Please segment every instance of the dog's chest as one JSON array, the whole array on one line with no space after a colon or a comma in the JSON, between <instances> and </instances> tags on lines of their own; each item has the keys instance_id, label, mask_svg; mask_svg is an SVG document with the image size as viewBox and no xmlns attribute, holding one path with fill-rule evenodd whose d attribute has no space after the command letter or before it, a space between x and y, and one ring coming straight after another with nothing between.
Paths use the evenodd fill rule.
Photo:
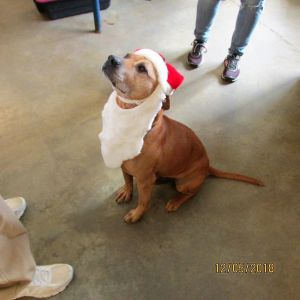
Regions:
<instances>
[{"instance_id":1,"label":"dog's chest","mask_svg":"<svg viewBox=\"0 0 300 300\"><path fill-rule=\"evenodd\" d=\"M144 137L151 128L154 119L156 115L161 108L161 99L157 98L149 99L139 106L132 109L121 109L116 102L116 93L112 93L102 112L102 117L103 127L99 137L101 141L101 151L106 165L111 168L116 168L121 166L123 161L129 160L134 158L140 154L144 143Z\"/></svg>"}]
</instances>

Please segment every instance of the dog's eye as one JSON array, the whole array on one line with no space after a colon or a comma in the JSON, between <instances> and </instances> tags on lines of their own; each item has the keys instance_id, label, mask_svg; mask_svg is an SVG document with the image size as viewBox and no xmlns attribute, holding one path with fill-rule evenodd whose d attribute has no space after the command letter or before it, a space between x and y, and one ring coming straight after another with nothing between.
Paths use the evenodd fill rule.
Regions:
<instances>
[{"instance_id":1,"label":"dog's eye","mask_svg":"<svg viewBox=\"0 0 300 300\"><path fill-rule=\"evenodd\" d=\"M139 73L147 73L147 71L146 67L142 64L141 64L137 66L137 69Z\"/></svg>"}]
</instances>

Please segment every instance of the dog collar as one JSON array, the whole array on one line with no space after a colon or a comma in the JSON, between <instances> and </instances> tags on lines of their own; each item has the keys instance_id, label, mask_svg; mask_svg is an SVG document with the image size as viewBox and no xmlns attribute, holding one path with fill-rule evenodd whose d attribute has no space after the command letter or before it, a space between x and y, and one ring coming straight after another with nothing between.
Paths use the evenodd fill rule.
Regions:
<instances>
[{"instance_id":1,"label":"dog collar","mask_svg":"<svg viewBox=\"0 0 300 300\"><path fill-rule=\"evenodd\" d=\"M131 104L139 105L143 103L145 100L146 99L136 100L135 100L124 98L118 95L119 96L117 96L120 101L124 103Z\"/></svg>"},{"instance_id":2,"label":"dog collar","mask_svg":"<svg viewBox=\"0 0 300 300\"><path fill-rule=\"evenodd\" d=\"M138 100L128 99L121 96L117 95L118 98L121 102L129 104L141 105L143 103L148 99L148 97L144 99ZM167 101L167 97L169 96L165 95L165 99L161 100L164 102L166 102ZM173 94L174 90L172 90L170 94L171 95Z\"/></svg>"}]
</instances>

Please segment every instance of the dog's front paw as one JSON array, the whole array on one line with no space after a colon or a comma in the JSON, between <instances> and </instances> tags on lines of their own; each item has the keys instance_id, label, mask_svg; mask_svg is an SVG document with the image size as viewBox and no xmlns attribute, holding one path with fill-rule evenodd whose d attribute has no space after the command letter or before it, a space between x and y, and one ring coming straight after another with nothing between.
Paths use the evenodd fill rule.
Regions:
<instances>
[{"instance_id":1,"label":"dog's front paw","mask_svg":"<svg viewBox=\"0 0 300 300\"><path fill-rule=\"evenodd\" d=\"M124 220L126 223L131 224L129 223L134 223L136 222L142 217L143 213L139 208L136 208L129 211L129 213L125 215Z\"/></svg>"},{"instance_id":2,"label":"dog's front paw","mask_svg":"<svg viewBox=\"0 0 300 300\"><path fill-rule=\"evenodd\" d=\"M117 193L117 195L115 199L118 204L130 202L132 198L132 190L128 188L125 186L123 186Z\"/></svg>"}]
</instances>

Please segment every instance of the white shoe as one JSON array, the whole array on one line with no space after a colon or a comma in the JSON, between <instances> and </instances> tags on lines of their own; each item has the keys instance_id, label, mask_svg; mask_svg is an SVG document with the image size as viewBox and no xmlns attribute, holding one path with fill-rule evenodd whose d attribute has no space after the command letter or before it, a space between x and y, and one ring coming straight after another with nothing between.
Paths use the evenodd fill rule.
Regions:
<instances>
[{"instance_id":1,"label":"white shoe","mask_svg":"<svg viewBox=\"0 0 300 300\"><path fill-rule=\"evenodd\" d=\"M71 281L73 277L73 269L71 265L65 264L53 264L55 265L37 266L36 268L36 272L33 279L30 284L23 286L17 287L17 291L14 299L24 297L45 298L53 296L63 291Z\"/></svg>"},{"instance_id":2,"label":"white shoe","mask_svg":"<svg viewBox=\"0 0 300 300\"><path fill-rule=\"evenodd\" d=\"M24 213L27 205L26 204L26 200L22 197L13 197L15 198L10 198L5 200L6 203L10 208L19 220L21 217Z\"/></svg>"}]
</instances>

